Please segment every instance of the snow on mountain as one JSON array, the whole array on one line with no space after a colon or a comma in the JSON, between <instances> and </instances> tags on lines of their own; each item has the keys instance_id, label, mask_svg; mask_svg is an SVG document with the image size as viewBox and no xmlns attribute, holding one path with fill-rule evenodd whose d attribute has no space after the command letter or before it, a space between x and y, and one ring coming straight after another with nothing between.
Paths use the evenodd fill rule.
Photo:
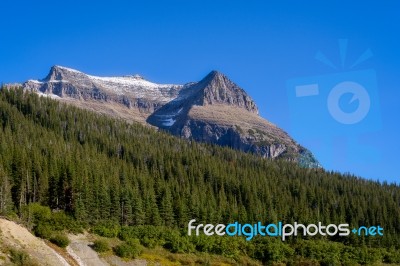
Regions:
<instances>
[{"instance_id":1,"label":"snow on mountain","mask_svg":"<svg viewBox=\"0 0 400 266\"><path fill-rule=\"evenodd\" d=\"M70 95L61 95L57 94L60 90L52 91L52 87L61 85L49 85L52 84L64 83L60 86L69 87L73 87L78 90L88 89L104 91L105 93L129 96L138 99L142 98L153 101L162 102L168 102L176 98L178 89L179 90L184 86L173 84L159 84L148 81L139 75L120 76L112 77L103 77L86 74L77 70L61 66L53 66L50 71L47 77L41 80L29 80L24 83L24 87L39 91L43 93L50 94L56 93L59 97L72 96Z\"/></svg>"},{"instance_id":2,"label":"snow on mountain","mask_svg":"<svg viewBox=\"0 0 400 266\"><path fill-rule=\"evenodd\" d=\"M135 96L140 98L145 97L150 98L154 100L165 101L170 101L175 98L175 95L171 95L170 92L171 89L180 89L183 85L169 84L159 84L148 81L144 79L138 75L131 76L113 77L101 77L88 75L88 78L95 84L105 89L113 92L120 95L128 93L129 94L135 94Z\"/></svg>"}]
</instances>

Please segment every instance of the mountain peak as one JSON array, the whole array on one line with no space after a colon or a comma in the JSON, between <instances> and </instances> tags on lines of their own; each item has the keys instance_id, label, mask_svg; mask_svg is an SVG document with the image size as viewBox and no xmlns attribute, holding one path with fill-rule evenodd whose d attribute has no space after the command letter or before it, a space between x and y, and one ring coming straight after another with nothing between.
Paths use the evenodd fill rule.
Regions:
<instances>
[{"instance_id":1,"label":"mountain peak","mask_svg":"<svg viewBox=\"0 0 400 266\"><path fill-rule=\"evenodd\" d=\"M213 70L205 77L214 77L212 78L219 76L223 76L225 75L221 72L217 70Z\"/></svg>"},{"instance_id":2,"label":"mountain peak","mask_svg":"<svg viewBox=\"0 0 400 266\"><path fill-rule=\"evenodd\" d=\"M70 68L62 66L57 65L53 65L55 66L52 66L49 73L45 79L42 81L61 80L65 80L66 78L67 77L71 75L73 76L80 75L84 75L83 73L77 70Z\"/></svg>"},{"instance_id":3,"label":"mountain peak","mask_svg":"<svg viewBox=\"0 0 400 266\"><path fill-rule=\"evenodd\" d=\"M235 105L239 107L243 108L250 112L258 114L258 109L255 103L251 98L245 91L232 81L225 75L219 71L213 70L204 78L198 83L195 85L199 88L201 95L200 104L203 105L220 104Z\"/></svg>"},{"instance_id":4,"label":"mountain peak","mask_svg":"<svg viewBox=\"0 0 400 266\"><path fill-rule=\"evenodd\" d=\"M203 78L200 82L212 82L213 80L223 82L225 80L229 80L229 78L221 72L220 72L216 70L213 70Z\"/></svg>"}]
</instances>

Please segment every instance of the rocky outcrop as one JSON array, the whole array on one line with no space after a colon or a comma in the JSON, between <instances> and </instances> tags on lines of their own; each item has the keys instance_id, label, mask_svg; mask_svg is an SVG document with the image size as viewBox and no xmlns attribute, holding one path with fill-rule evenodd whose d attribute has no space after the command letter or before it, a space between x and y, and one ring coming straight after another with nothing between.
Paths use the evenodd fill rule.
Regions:
<instances>
[{"instance_id":1,"label":"rocky outcrop","mask_svg":"<svg viewBox=\"0 0 400 266\"><path fill-rule=\"evenodd\" d=\"M139 111L150 114L166 103L175 98L182 86L170 84L158 84L147 81L139 75L116 77L101 77L91 76L76 70L59 66L53 66L45 79L41 80L30 80L22 84L24 88L47 95L56 96L63 98L67 97L73 99L86 101L91 100L109 103L118 103L130 108L137 108Z\"/></svg>"},{"instance_id":2,"label":"rocky outcrop","mask_svg":"<svg viewBox=\"0 0 400 266\"><path fill-rule=\"evenodd\" d=\"M296 161L302 158L303 166L314 167L320 167L318 162L310 152L300 155L307 150L295 142L287 133L258 115L258 109L254 101L245 91L223 74L213 70L203 79L199 82L185 85L179 93L177 98L163 106L146 119L152 125L184 138L202 142L211 143L259 155L266 158L285 158Z\"/></svg>"},{"instance_id":3,"label":"rocky outcrop","mask_svg":"<svg viewBox=\"0 0 400 266\"><path fill-rule=\"evenodd\" d=\"M202 80L198 83L191 86L190 90L199 90L199 95L197 95L197 100L193 103L200 105L223 104L230 105L245 109L250 112L258 114L258 109L255 103L247 94L244 90L231 81L231 80L221 73L217 71L212 71Z\"/></svg>"}]
</instances>

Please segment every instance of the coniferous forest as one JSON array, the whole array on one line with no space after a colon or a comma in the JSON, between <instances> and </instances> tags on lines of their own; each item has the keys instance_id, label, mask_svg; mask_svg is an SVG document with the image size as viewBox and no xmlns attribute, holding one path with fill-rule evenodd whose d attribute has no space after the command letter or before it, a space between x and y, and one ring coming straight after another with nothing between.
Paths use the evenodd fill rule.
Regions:
<instances>
[{"instance_id":1,"label":"coniferous forest","mask_svg":"<svg viewBox=\"0 0 400 266\"><path fill-rule=\"evenodd\" d=\"M80 230L89 230L104 236L117 237L129 243L150 247L161 246L173 252L191 253L202 252L217 254L236 259L240 264L240 257L248 257L266 264L279 262L293 264L297 261L305 261L328 265L371 264L376 262L400 263L400 189L398 185L365 180L358 177L315 169L300 168L292 162L265 159L226 148L183 140L138 124L133 124L66 105L51 99L17 89L2 88L0 92L0 214L18 217L37 235L46 238L47 231ZM198 223L230 223L236 221L247 223L262 221L266 223L285 222L337 224L348 223L352 226L379 225L384 228L384 236L367 237L292 237L283 243L279 238L267 237L256 237L249 242L242 237L187 237L187 224L192 219L196 219Z\"/></svg>"}]
</instances>

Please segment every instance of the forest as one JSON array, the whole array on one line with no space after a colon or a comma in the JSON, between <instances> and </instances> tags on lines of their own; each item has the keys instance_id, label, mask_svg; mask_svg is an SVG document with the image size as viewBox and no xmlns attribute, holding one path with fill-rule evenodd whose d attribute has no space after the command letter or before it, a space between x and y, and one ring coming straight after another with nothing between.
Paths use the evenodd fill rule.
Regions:
<instances>
[{"instance_id":1,"label":"forest","mask_svg":"<svg viewBox=\"0 0 400 266\"><path fill-rule=\"evenodd\" d=\"M88 230L106 237L118 237L129 246L162 247L172 252L183 253L205 252L231 257L239 262L241 257L248 257L264 264L283 263L295 265L295 261L306 261L324 265L369 265L376 262L391 263L400 263L400 187L395 184L368 180L348 174L299 167L295 162L266 159L227 148L187 141L139 124L134 124L77 108L18 88L3 88L0 92L0 215L19 218L37 235L44 238L50 237L51 232ZM279 238L256 237L250 242L241 237L225 237L187 236L187 223L194 218L199 223L256 223L261 220L267 223L285 222L337 224L348 223L351 227L379 225L384 228L384 236L340 237L336 236L292 237L283 243Z\"/></svg>"}]
</instances>

